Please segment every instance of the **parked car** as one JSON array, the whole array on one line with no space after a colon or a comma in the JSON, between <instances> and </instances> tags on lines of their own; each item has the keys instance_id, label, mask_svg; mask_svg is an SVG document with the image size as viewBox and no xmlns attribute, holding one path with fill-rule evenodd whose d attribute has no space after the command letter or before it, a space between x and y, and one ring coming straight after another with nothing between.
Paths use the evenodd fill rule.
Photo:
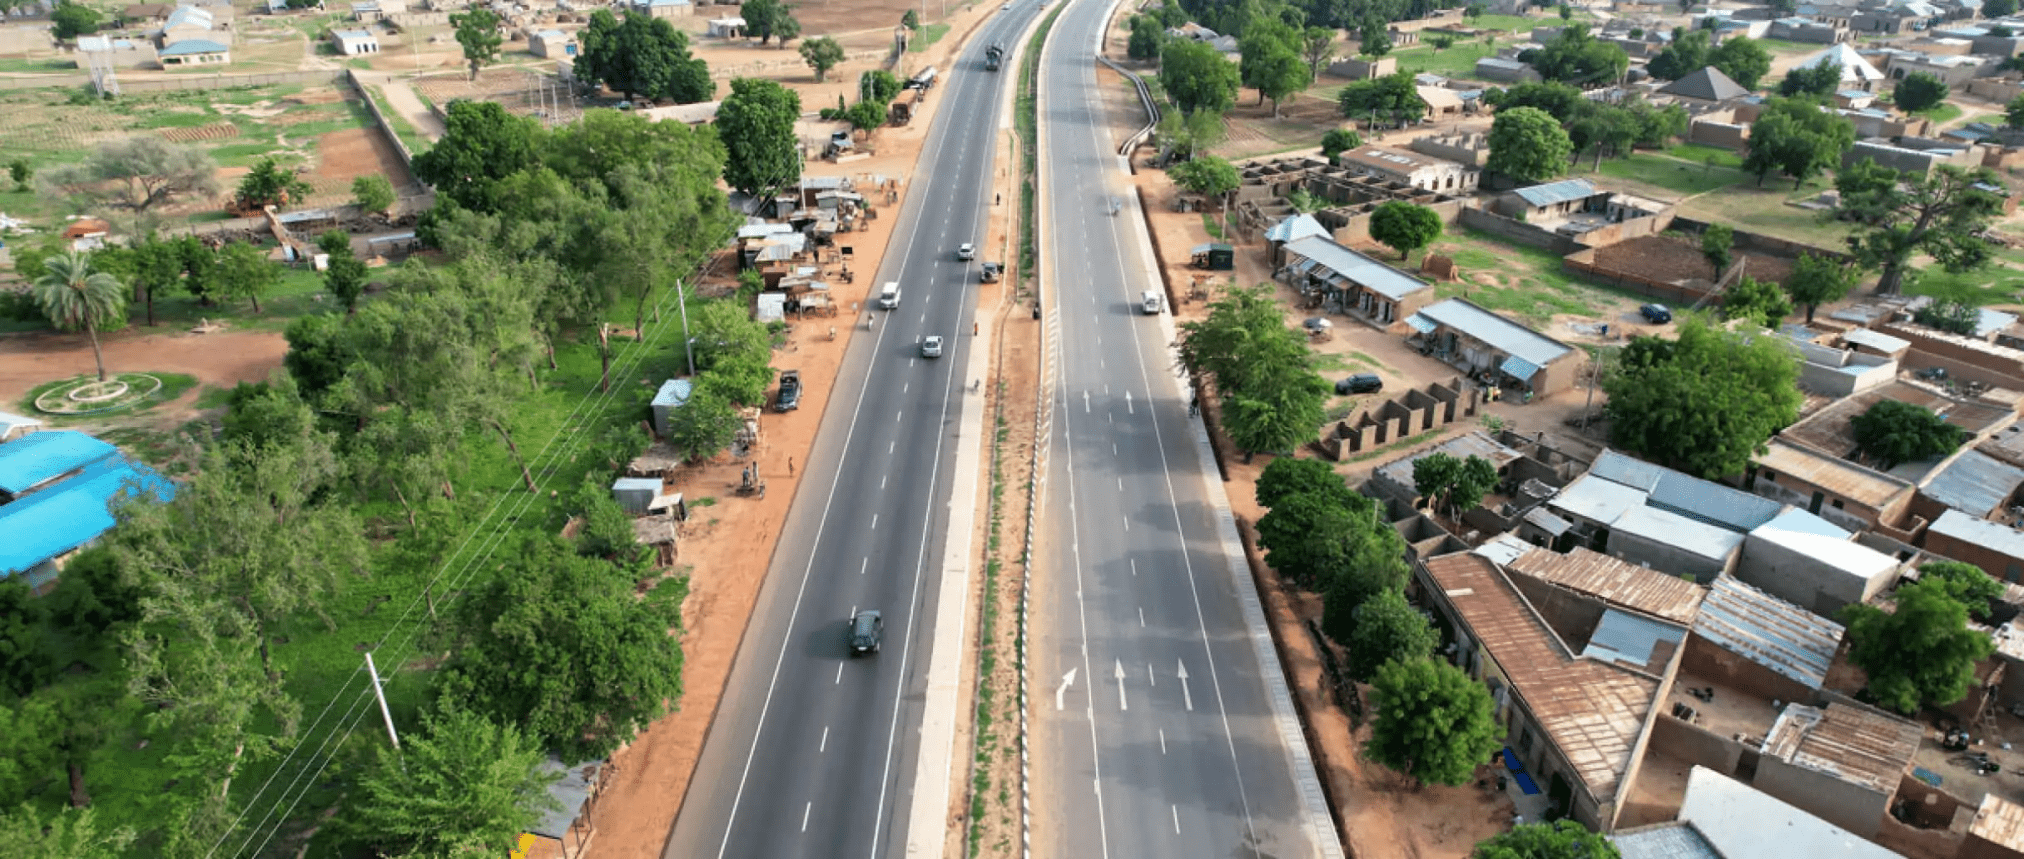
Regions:
<instances>
[{"instance_id":1,"label":"parked car","mask_svg":"<svg viewBox=\"0 0 2024 859\"><path fill-rule=\"evenodd\" d=\"M928 336L923 339L920 347L922 357L931 359L940 357L943 353L943 338L939 336Z\"/></svg>"},{"instance_id":2,"label":"parked car","mask_svg":"<svg viewBox=\"0 0 2024 859\"><path fill-rule=\"evenodd\" d=\"M878 652L882 643L883 623L881 613L875 610L865 610L859 612L852 620L849 633L849 645L853 655L859 655Z\"/></svg>"},{"instance_id":3,"label":"parked car","mask_svg":"<svg viewBox=\"0 0 2024 859\"><path fill-rule=\"evenodd\" d=\"M1656 303L1643 305L1638 309L1644 319L1653 324L1666 324L1673 321L1673 314L1666 306Z\"/></svg>"},{"instance_id":4,"label":"parked car","mask_svg":"<svg viewBox=\"0 0 2024 859\"><path fill-rule=\"evenodd\" d=\"M1350 376L1340 380L1335 385L1335 390L1338 395L1342 395L1362 393L1373 393L1381 391L1383 386L1381 378L1374 374L1363 373Z\"/></svg>"}]
</instances>

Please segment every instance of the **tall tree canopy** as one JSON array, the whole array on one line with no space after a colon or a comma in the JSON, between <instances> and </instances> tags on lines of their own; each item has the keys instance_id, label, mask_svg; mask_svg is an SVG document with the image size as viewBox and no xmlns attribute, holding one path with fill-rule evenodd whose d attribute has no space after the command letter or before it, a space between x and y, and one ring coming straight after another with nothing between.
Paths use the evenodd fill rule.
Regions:
<instances>
[{"instance_id":1,"label":"tall tree canopy","mask_svg":"<svg viewBox=\"0 0 2024 859\"><path fill-rule=\"evenodd\" d=\"M1621 854L1617 846L1602 834L1589 830L1574 820L1563 819L1558 821L1525 823L1478 843L1471 855L1471 859L1620 859Z\"/></svg>"},{"instance_id":2,"label":"tall tree canopy","mask_svg":"<svg viewBox=\"0 0 2024 859\"><path fill-rule=\"evenodd\" d=\"M629 101L639 94L680 104L707 101L714 95L716 86L704 61L691 55L688 36L667 21L638 12L628 12L622 22L607 9L600 9L592 14L589 24L580 34L581 50L573 72L579 79L593 85L602 84L623 94Z\"/></svg>"},{"instance_id":3,"label":"tall tree canopy","mask_svg":"<svg viewBox=\"0 0 2024 859\"><path fill-rule=\"evenodd\" d=\"M1860 263L1881 271L1877 293L1898 294L1914 254L1930 255L1947 273L1964 273L1984 266L1993 254L1989 244L1978 236L2001 211L1999 198L1989 190L2004 187L1993 170L1942 165L1926 176L1913 176L1865 159L1839 172L1835 180L1840 199L1836 214L1858 225L1847 241Z\"/></svg>"},{"instance_id":4,"label":"tall tree canopy","mask_svg":"<svg viewBox=\"0 0 2024 859\"><path fill-rule=\"evenodd\" d=\"M1236 190L1240 183L1241 179L1234 166L1226 160L1215 156L1200 156L1169 168L1168 173L1175 184L1187 190L1214 199L1219 199L1224 195Z\"/></svg>"},{"instance_id":5,"label":"tall tree canopy","mask_svg":"<svg viewBox=\"0 0 2024 859\"><path fill-rule=\"evenodd\" d=\"M1286 326L1277 303L1265 290L1236 288L1211 304L1207 318L1182 325L1180 352L1184 363L1213 382L1222 402L1222 423L1235 444L1247 452L1287 450L1314 433L1323 421L1322 404L1328 395L1328 384L1314 370L1313 357L1303 337Z\"/></svg>"},{"instance_id":6,"label":"tall tree canopy","mask_svg":"<svg viewBox=\"0 0 2024 859\"><path fill-rule=\"evenodd\" d=\"M1628 55L1620 46L1594 38L1585 24L1569 24L1549 42L1530 63L1545 79L1581 85L1594 85L1614 83L1622 79L1629 67Z\"/></svg>"},{"instance_id":7,"label":"tall tree canopy","mask_svg":"<svg viewBox=\"0 0 2024 859\"><path fill-rule=\"evenodd\" d=\"M1392 662L1407 662L1427 658L1440 640L1426 617L1411 605L1398 589L1385 589L1365 601L1353 611L1355 626L1345 643L1348 647L1347 666L1349 675L1359 681L1370 682L1385 663Z\"/></svg>"},{"instance_id":8,"label":"tall tree canopy","mask_svg":"<svg viewBox=\"0 0 2024 859\"><path fill-rule=\"evenodd\" d=\"M1480 456L1455 457L1440 450L1414 460L1412 472L1416 492L1433 503L1437 511L1452 516L1477 507L1486 493L1497 485L1499 477L1495 464Z\"/></svg>"},{"instance_id":9,"label":"tall tree canopy","mask_svg":"<svg viewBox=\"0 0 2024 859\"><path fill-rule=\"evenodd\" d=\"M449 19L469 69L470 79L475 81L482 68L496 61L502 41L502 36L499 30L502 20L498 14L484 6L474 6L467 11L451 15Z\"/></svg>"},{"instance_id":10,"label":"tall tree canopy","mask_svg":"<svg viewBox=\"0 0 2024 859\"><path fill-rule=\"evenodd\" d=\"M144 214L155 206L178 196L203 197L218 193L217 164L208 154L196 148L172 143L156 134L108 140L97 145L81 163L57 166L43 170L36 177L45 194L82 198L95 204Z\"/></svg>"},{"instance_id":11,"label":"tall tree canopy","mask_svg":"<svg viewBox=\"0 0 2024 859\"><path fill-rule=\"evenodd\" d=\"M1485 168L1527 183L1546 181L1562 173L1567 167L1574 148L1566 130L1553 116L1537 108L1522 107L1497 111L1488 139L1489 152Z\"/></svg>"},{"instance_id":12,"label":"tall tree canopy","mask_svg":"<svg viewBox=\"0 0 2024 859\"><path fill-rule=\"evenodd\" d=\"M1405 72L1356 82L1344 86L1338 95L1338 107L1344 116L1353 120L1366 120L1374 123L1391 122L1396 123L1424 116L1427 109L1425 101L1419 97L1413 77Z\"/></svg>"},{"instance_id":13,"label":"tall tree canopy","mask_svg":"<svg viewBox=\"0 0 2024 859\"><path fill-rule=\"evenodd\" d=\"M1937 76L1927 72L1913 72L1899 82L1893 90L1892 96L1895 107L1907 113L1916 113L1930 109L1942 103L1949 93L1950 87Z\"/></svg>"},{"instance_id":14,"label":"tall tree canopy","mask_svg":"<svg viewBox=\"0 0 2024 859\"><path fill-rule=\"evenodd\" d=\"M124 305L127 298L127 288L110 274L94 270L90 258L82 252L72 250L43 261L46 274L36 280L33 287L36 301L44 316L59 328L86 331L92 344L99 381L108 379L97 334L99 330L115 327L124 321Z\"/></svg>"},{"instance_id":15,"label":"tall tree canopy","mask_svg":"<svg viewBox=\"0 0 2024 859\"><path fill-rule=\"evenodd\" d=\"M535 165L545 133L535 120L510 114L495 101L459 101L447 107L444 136L428 150L413 157L414 174L461 207L483 213L496 213L504 200L497 192L498 181Z\"/></svg>"},{"instance_id":16,"label":"tall tree canopy","mask_svg":"<svg viewBox=\"0 0 2024 859\"><path fill-rule=\"evenodd\" d=\"M1850 420L1850 428L1860 452L1880 469L1887 471L1902 463L1944 456L1957 450L1966 436L1966 432L1925 407L1895 399L1881 399Z\"/></svg>"},{"instance_id":17,"label":"tall tree canopy","mask_svg":"<svg viewBox=\"0 0 2024 859\"><path fill-rule=\"evenodd\" d=\"M1191 114L1206 110L1219 113L1228 109L1233 103L1240 80L1240 72L1213 45L1186 39L1169 40L1162 50L1160 62L1162 86L1181 112Z\"/></svg>"},{"instance_id":18,"label":"tall tree canopy","mask_svg":"<svg viewBox=\"0 0 2024 859\"><path fill-rule=\"evenodd\" d=\"M1677 341L1641 336L1623 350L1620 363L1604 379L1612 444L1709 480L1740 473L1773 433L1796 420L1802 397L1797 387L1799 357L1780 338L1725 332L1691 320L1679 324Z\"/></svg>"},{"instance_id":19,"label":"tall tree canopy","mask_svg":"<svg viewBox=\"0 0 2024 859\"><path fill-rule=\"evenodd\" d=\"M1426 784L1462 785L1474 777L1475 769L1500 747L1502 731L1494 716L1492 698L1485 687L1449 663L1428 659L1387 663L1379 669L1372 684L1372 695L1379 714L1364 752L1378 762Z\"/></svg>"},{"instance_id":20,"label":"tall tree canopy","mask_svg":"<svg viewBox=\"0 0 2024 859\"><path fill-rule=\"evenodd\" d=\"M1929 562L1918 567L1918 580L1940 583L1949 597L1963 604L1974 618L1981 619L1989 616L1992 602L2000 599L2007 591L2003 582L1989 575L1982 569L1973 565L1955 561L1943 560Z\"/></svg>"},{"instance_id":21,"label":"tall tree canopy","mask_svg":"<svg viewBox=\"0 0 2024 859\"><path fill-rule=\"evenodd\" d=\"M261 159L241 180L236 195L238 205L244 210L258 211L269 205L284 206L291 202L300 202L313 192L313 186L294 172L282 169L274 157Z\"/></svg>"},{"instance_id":22,"label":"tall tree canopy","mask_svg":"<svg viewBox=\"0 0 2024 859\"><path fill-rule=\"evenodd\" d=\"M1439 214L1431 208L1403 201L1393 200L1381 204L1373 214L1369 229L1372 238L1400 252L1402 261L1410 257L1411 252L1430 245L1442 234L1443 224Z\"/></svg>"},{"instance_id":23,"label":"tall tree canopy","mask_svg":"<svg viewBox=\"0 0 2024 859\"><path fill-rule=\"evenodd\" d=\"M1810 325L1818 306L1840 300L1850 292L1860 277L1860 269L1832 257L1802 253L1783 285L1794 301L1806 308L1806 320Z\"/></svg>"},{"instance_id":24,"label":"tall tree canopy","mask_svg":"<svg viewBox=\"0 0 2024 859\"><path fill-rule=\"evenodd\" d=\"M845 52L841 44L831 37L824 36L804 41L798 50L805 63L815 72L817 84L825 82L827 72L843 61L845 57Z\"/></svg>"},{"instance_id":25,"label":"tall tree canopy","mask_svg":"<svg viewBox=\"0 0 2024 859\"><path fill-rule=\"evenodd\" d=\"M1785 317L1792 313L1792 305L1786 293L1775 282L1759 281L1744 274L1722 294L1721 314L1724 319L1747 319L1767 329L1776 329Z\"/></svg>"},{"instance_id":26,"label":"tall tree canopy","mask_svg":"<svg viewBox=\"0 0 2024 859\"><path fill-rule=\"evenodd\" d=\"M715 123L719 138L725 146L724 179L731 187L750 196L763 197L800 179L802 159L794 126L802 111L798 93L772 81L752 78L740 78L732 81L732 93L721 102ZM803 44L805 48L819 39Z\"/></svg>"},{"instance_id":27,"label":"tall tree canopy","mask_svg":"<svg viewBox=\"0 0 2024 859\"><path fill-rule=\"evenodd\" d=\"M386 856L501 856L511 852L519 835L533 828L545 813L560 807L547 791L556 776L543 770L543 750L512 724L501 725L473 712L452 707L438 714L424 714L421 731L407 733L399 750L381 746L357 780L356 793L343 804L338 827L351 842L374 848Z\"/></svg>"},{"instance_id":28,"label":"tall tree canopy","mask_svg":"<svg viewBox=\"0 0 2024 859\"><path fill-rule=\"evenodd\" d=\"M1793 178L1795 189L1807 180L1840 163L1842 155L1851 148L1856 138L1852 122L1811 101L1791 98L1773 98L1753 123L1743 169L1757 174L1760 188L1770 171L1777 170Z\"/></svg>"},{"instance_id":29,"label":"tall tree canopy","mask_svg":"<svg viewBox=\"0 0 2024 859\"><path fill-rule=\"evenodd\" d=\"M1843 81L1843 68L1838 62L1824 60L1812 65L1791 69L1781 81L1778 88L1779 95L1786 97L1803 97L1817 100L1829 97L1840 88Z\"/></svg>"},{"instance_id":30,"label":"tall tree canopy","mask_svg":"<svg viewBox=\"0 0 2024 859\"><path fill-rule=\"evenodd\" d=\"M1841 613L1850 644L1849 659L1868 674L1868 693L1879 705L1907 714L1916 713L1922 705L1946 706L1964 698L1974 680L1974 664L1992 655L1994 644L1986 633L1968 628L1968 608L1951 596L1949 584L1938 579L1900 586L1896 592L1896 608L1892 613L1867 604L1850 604Z\"/></svg>"},{"instance_id":31,"label":"tall tree canopy","mask_svg":"<svg viewBox=\"0 0 2024 859\"><path fill-rule=\"evenodd\" d=\"M1708 62L1746 90L1756 90L1762 79L1771 71L1772 57L1759 41L1743 36L1733 36L1726 39L1709 54Z\"/></svg>"}]
</instances>

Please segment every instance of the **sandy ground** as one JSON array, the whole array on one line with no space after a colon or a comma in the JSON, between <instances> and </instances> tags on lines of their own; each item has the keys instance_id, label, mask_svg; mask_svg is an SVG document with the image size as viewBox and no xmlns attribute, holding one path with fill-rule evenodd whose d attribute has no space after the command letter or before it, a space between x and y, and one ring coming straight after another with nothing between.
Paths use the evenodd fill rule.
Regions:
<instances>
[{"instance_id":1,"label":"sandy ground","mask_svg":"<svg viewBox=\"0 0 2024 859\"><path fill-rule=\"evenodd\" d=\"M208 334L162 333L168 329L137 326L100 338L107 371L147 371L193 375L202 384L175 401L146 412L150 423L174 426L188 419L189 406L205 385L221 387L263 380L280 365L288 346L280 333L227 331ZM29 390L47 382L95 372L91 345L84 334L30 333L0 336L0 409L14 410ZM88 431L95 427L84 423L72 425Z\"/></svg>"},{"instance_id":2,"label":"sandy ground","mask_svg":"<svg viewBox=\"0 0 2024 859\"><path fill-rule=\"evenodd\" d=\"M769 556L799 481L792 462L805 462L848 340L859 328L852 324L853 308L864 301L901 209L896 205L877 205L879 215L867 231L839 237L838 243L853 246L855 283L830 282L842 309L836 318L811 318L793 323L788 347L776 354L775 366L800 368L809 387L802 409L782 415L768 412L762 419L762 441L754 455L769 488L766 498L734 495L743 461L725 460L687 469L679 482L689 497L716 497L716 504L695 510L682 534L678 562L690 572L690 596L684 608L684 695L678 711L650 726L633 744L617 753L591 819L596 832L588 854L595 859L645 859L659 856L683 798L761 584L754 557ZM807 174L902 177L902 195L940 97L929 96L926 113L907 127L879 129L869 141L877 156L843 165L810 162ZM957 29L923 56L924 61L944 64L965 33L996 7L979 7L955 18ZM783 81L798 90L813 85L811 77ZM994 290L980 296L981 306L990 308ZM952 804L961 803L965 792L952 790ZM1002 225L994 225L994 239L1002 242Z\"/></svg>"}]
</instances>

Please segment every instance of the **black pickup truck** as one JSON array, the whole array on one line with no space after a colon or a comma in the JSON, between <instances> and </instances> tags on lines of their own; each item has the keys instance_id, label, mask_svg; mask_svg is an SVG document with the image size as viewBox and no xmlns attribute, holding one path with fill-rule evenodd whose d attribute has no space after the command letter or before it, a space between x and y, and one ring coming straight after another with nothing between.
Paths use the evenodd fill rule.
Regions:
<instances>
[{"instance_id":1,"label":"black pickup truck","mask_svg":"<svg viewBox=\"0 0 2024 859\"><path fill-rule=\"evenodd\" d=\"M783 412L797 409L802 395L802 387L800 375L798 370L784 370L781 375L778 394L775 405L776 411Z\"/></svg>"}]
</instances>

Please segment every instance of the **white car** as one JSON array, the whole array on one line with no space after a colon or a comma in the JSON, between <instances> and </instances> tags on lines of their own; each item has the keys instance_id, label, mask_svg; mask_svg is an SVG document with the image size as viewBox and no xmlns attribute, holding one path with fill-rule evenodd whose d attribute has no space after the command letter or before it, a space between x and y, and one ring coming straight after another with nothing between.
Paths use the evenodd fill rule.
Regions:
<instances>
[{"instance_id":1,"label":"white car","mask_svg":"<svg viewBox=\"0 0 2024 859\"><path fill-rule=\"evenodd\" d=\"M921 344L921 355L925 358L939 358L943 353L943 338L939 336L926 336Z\"/></svg>"},{"instance_id":2,"label":"white car","mask_svg":"<svg viewBox=\"0 0 2024 859\"><path fill-rule=\"evenodd\" d=\"M958 248L956 254L958 260L963 261L970 261L975 259L975 249L973 243L962 243Z\"/></svg>"},{"instance_id":3,"label":"white car","mask_svg":"<svg viewBox=\"0 0 2024 859\"><path fill-rule=\"evenodd\" d=\"M1001 5L1001 11L1010 10L1012 7L1012 3L1008 2Z\"/></svg>"}]
</instances>

